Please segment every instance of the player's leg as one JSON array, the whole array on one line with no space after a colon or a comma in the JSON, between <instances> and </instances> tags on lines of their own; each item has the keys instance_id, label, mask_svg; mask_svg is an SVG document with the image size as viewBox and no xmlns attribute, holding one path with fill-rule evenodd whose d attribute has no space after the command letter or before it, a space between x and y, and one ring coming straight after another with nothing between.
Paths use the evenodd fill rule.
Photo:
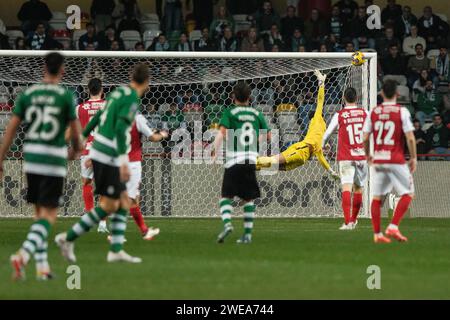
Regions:
<instances>
[{"instance_id":1,"label":"player's leg","mask_svg":"<svg viewBox=\"0 0 450 320\"><path fill-rule=\"evenodd\" d=\"M27 182L28 186L27 197L28 202L34 204L35 210L35 221L31 226L24 242L16 254L12 255L10 259L14 272L13 279L20 280L25 278L25 267L33 256L38 252L46 254L46 244L48 236L52 226L56 220L58 208L63 189L64 181L63 177L49 177L32 174L27 174Z\"/></svg>"},{"instance_id":2,"label":"player's leg","mask_svg":"<svg viewBox=\"0 0 450 320\"><path fill-rule=\"evenodd\" d=\"M414 185L412 176L407 165L392 165L391 174L391 178L393 182L394 188L400 196L400 200L395 208L394 214L392 220L390 224L386 230L386 235L387 235L399 241L404 242L408 239L400 233L399 229L399 225L402 219L409 208L410 205L414 196Z\"/></svg>"},{"instance_id":3,"label":"player's leg","mask_svg":"<svg viewBox=\"0 0 450 320\"><path fill-rule=\"evenodd\" d=\"M160 230L157 228L148 227L146 224L140 208L139 201L139 190L141 182L142 174L142 167L141 162L135 161L129 163L130 173L130 180L126 184L127 192L130 199L130 213L135 222L139 229L142 235L144 240L152 240L155 236L159 234Z\"/></svg>"},{"instance_id":4,"label":"player's leg","mask_svg":"<svg viewBox=\"0 0 450 320\"><path fill-rule=\"evenodd\" d=\"M381 211L382 201L386 194L390 192L392 188L392 184L389 177L387 171L381 166L379 166L375 168L374 167L372 177L373 177L372 194L371 212L373 229L374 233L374 243L389 243L391 242L389 238L385 237L381 231Z\"/></svg>"},{"instance_id":5,"label":"player's leg","mask_svg":"<svg viewBox=\"0 0 450 320\"><path fill-rule=\"evenodd\" d=\"M278 165L278 169L282 171L289 171L299 167L305 164L310 157L310 147L302 141L292 145L287 149L281 153L277 155L269 157L258 157L256 167L258 170L262 168L270 168L274 166Z\"/></svg>"},{"instance_id":6,"label":"player's leg","mask_svg":"<svg viewBox=\"0 0 450 320\"><path fill-rule=\"evenodd\" d=\"M258 182L256 176L255 169L254 165L247 164L240 166L240 172L239 176L242 178L238 181L239 185L238 192L238 197L243 199L244 223L244 232L243 236L239 239L237 241L238 244L247 244L251 243L252 239L252 233L253 229L256 206L253 200L260 197L260 190Z\"/></svg>"},{"instance_id":7,"label":"player's leg","mask_svg":"<svg viewBox=\"0 0 450 320\"><path fill-rule=\"evenodd\" d=\"M233 207L232 203L233 199L237 194L237 183L239 183L239 179L237 169L237 165L235 165L230 168L225 169L222 183L221 192L221 198L219 202L219 206L220 210L221 218L223 224L223 228L222 232L218 235L217 240L218 243L223 243L226 237L230 235L233 231L232 218L233 211Z\"/></svg>"},{"instance_id":8,"label":"player's leg","mask_svg":"<svg viewBox=\"0 0 450 320\"><path fill-rule=\"evenodd\" d=\"M351 202L353 185L355 173L355 168L354 164L350 161L339 161L339 169L340 177L342 185L342 198L341 203L344 216L344 224L340 228L340 230L353 230L353 224L351 221Z\"/></svg>"},{"instance_id":9,"label":"player's leg","mask_svg":"<svg viewBox=\"0 0 450 320\"><path fill-rule=\"evenodd\" d=\"M96 182L96 192L100 197L99 204L89 212L84 214L79 221L70 228L67 233L63 233L59 234L55 237L55 241L60 248L63 256L70 262L75 262L76 258L74 252L74 241L97 225L100 221L118 210L120 206L120 194L125 189L125 185L120 182L120 177L119 168L93 161L94 179Z\"/></svg>"},{"instance_id":10,"label":"player's leg","mask_svg":"<svg viewBox=\"0 0 450 320\"><path fill-rule=\"evenodd\" d=\"M364 160L356 163L356 169L354 182L353 189L352 210L352 214L351 221L353 224L354 229L357 224L357 218L362 206L362 201L363 201L362 197L363 189L366 183L368 170L367 164Z\"/></svg>"}]
</instances>

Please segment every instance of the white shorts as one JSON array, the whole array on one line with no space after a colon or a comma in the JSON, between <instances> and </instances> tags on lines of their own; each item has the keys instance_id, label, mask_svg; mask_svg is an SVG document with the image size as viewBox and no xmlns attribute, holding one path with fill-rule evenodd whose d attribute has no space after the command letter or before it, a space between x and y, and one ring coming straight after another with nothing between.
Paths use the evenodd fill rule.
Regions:
<instances>
[{"instance_id":1,"label":"white shorts","mask_svg":"<svg viewBox=\"0 0 450 320\"><path fill-rule=\"evenodd\" d=\"M389 193L394 189L397 195L402 196L406 194L413 194L415 189L412 175L407 164L377 164L371 169L372 179L372 192L371 192L373 196L383 196Z\"/></svg>"},{"instance_id":2,"label":"white shorts","mask_svg":"<svg viewBox=\"0 0 450 320\"><path fill-rule=\"evenodd\" d=\"M82 178L89 179L93 180L93 170L92 166L88 168L85 166L85 162L90 159L88 155L84 155L80 157L81 173Z\"/></svg>"},{"instance_id":3,"label":"white shorts","mask_svg":"<svg viewBox=\"0 0 450 320\"><path fill-rule=\"evenodd\" d=\"M359 187L364 187L365 183L366 183L368 170L367 163L366 161L339 161L339 172L342 185L343 184L354 184Z\"/></svg>"},{"instance_id":4,"label":"white shorts","mask_svg":"<svg viewBox=\"0 0 450 320\"><path fill-rule=\"evenodd\" d=\"M131 199L135 199L139 196L140 192L139 191L142 175L142 168L141 163L140 161L136 161L134 162L130 162L129 165L130 175L130 179L126 184L127 191L128 195Z\"/></svg>"}]
</instances>

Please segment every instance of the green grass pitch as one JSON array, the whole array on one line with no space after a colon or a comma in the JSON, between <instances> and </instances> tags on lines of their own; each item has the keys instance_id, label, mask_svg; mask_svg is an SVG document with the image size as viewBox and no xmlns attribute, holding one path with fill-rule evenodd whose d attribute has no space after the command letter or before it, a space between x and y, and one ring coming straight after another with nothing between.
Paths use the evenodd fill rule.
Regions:
<instances>
[{"instance_id":1,"label":"green grass pitch","mask_svg":"<svg viewBox=\"0 0 450 320\"><path fill-rule=\"evenodd\" d=\"M156 240L149 242L142 241L132 220L128 224L126 250L144 259L141 265L109 264L105 261L108 244L104 236L93 231L77 241L76 252L81 273L81 290L68 290L66 286L67 266L53 242L56 233L67 229L76 220L72 219L60 219L52 233L49 254L49 259L57 278L49 282L36 282L33 261L27 268L27 278L25 282L13 283L10 279L9 255L21 245L30 224L31 219L0 219L0 226L0 298L6 299L235 299L357 299L450 298L450 221L442 219L405 219L401 230L411 239L407 244L373 245L370 220L362 219L355 232L343 232L337 230L341 221L336 219L255 219L254 243L247 245L238 245L234 242L242 232L242 220L234 219L235 231L222 246L214 241L222 223L217 219L152 219L151 224L161 227L161 234ZM369 265L378 265L381 269L381 290L368 290L366 284Z\"/></svg>"}]
</instances>

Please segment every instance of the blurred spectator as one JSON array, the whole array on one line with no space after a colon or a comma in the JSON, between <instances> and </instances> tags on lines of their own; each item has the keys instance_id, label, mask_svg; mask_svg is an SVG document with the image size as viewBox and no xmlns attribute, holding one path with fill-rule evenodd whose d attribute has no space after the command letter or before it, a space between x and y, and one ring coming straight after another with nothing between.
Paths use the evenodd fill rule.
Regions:
<instances>
[{"instance_id":1,"label":"blurred spectator","mask_svg":"<svg viewBox=\"0 0 450 320\"><path fill-rule=\"evenodd\" d=\"M141 18L141 12L137 2L137 0L119 0L119 4L122 8L123 12L123 17L129 16L133 17L138 20L142 19Z\"/></svg>"},{"instance_id":2,"label":"blurred spectator","mask_svg":"<svg viewBox=\"0 0 450 320\"><path fill-rule=\"evenodd\" d=\"M338 40L339 42L344 32L343 27L344 29L344 25L341 17L341 13L339 7L335 5L332 8L330 20L330 31Z\"/></svg>"},{"instance_id":3,"label":"blurred spectator","mask_svg":"<svg viewBox=\"0 0 450 320\"><path fill-rule=\"evenodd\" d=\"M25 38L21 37L17 37L19 38L16 38L14 48L16 50L28 50L30 49L27 44Z\"/></svg>"},{"instance_id":4,"label":"blurred spectator","mask_svg":"<svg viewBox=\"0 0 450 320\"><path fill-rule=\"evenodd\" d=\"M90 11L91 17L95 22L96 27L98 31L105 30L112 22L112 14L114 10L115 6L115 0L93 0L91 6Z\"/></svg>"},{"instance_id":5,"label":"blurred spectator","mask_svg":"<svg viewBox=\"0 0 450 320\"><path fill-rule=\"evenodd\" d=\"M438 86L442 86L447 87L450 80L450 58L449 56L447 47L445 45L441 45L439 50L440 52L439 56L436 58L436 62L437 82Z\"/></svg>"},{"instance_id":6,"label":"blurred spectator","mask_svg":"<svg viewBox=\"0 0 450 320\"><path fill-rule=\"evenodd\" d=\"M0 50L5 49L11 49L8 41L8 37L6 34L6 28L2 20L0 18Z\"/></svg>"},{"instance_id":7,"label":"blurred spectator","mask_svg":"<svg viewBox=\"0 0 450 320\"><path fill-rule=\"evenodd\" d=\"M401 37L409 36L411 33L411 29L413 25L417 25L417 17L411 13L411 7L409 6L404 6L402 10L402 14L395 22L395 33L398 37L403 38Z\"/></svg>"},{"instance_id":8,"label":"blurred spectator","mask_svg":"<svg viewBox=\"0 0 450 320\"><path fill-rule=\"evenodd\" d=\"M447 94L443 95L443 109L442 114L445 125L447 125L450 129L450 84L449 82Z\"/></svg>"},{"instance_id":9,"label":"blurred spectator","mask_svg":"<svg viewBox=\"0 0 450 320\"><path fill-rule=\"evenodd\" d=\"M304 37L300 29L296 29L292 37L291 44L291 49L293 52L297 52L299 51L299 47L302 46L306 47L307 43L306 37Z\"/></svg>"},{"instance_id":10,"label":"blurred spectator","mask_svg":"<svg viewBox=\"0 0 450 320\"><path fill-rule=\"evenodd\" d=\"M192 48L191 44L186 34L187 33L181 33L179 41L176 47L176 51L193 51Z\"/></svg>"},{"instance_id":11,"label":"blurred spectator","mask_svg":"<svg viewBox=\"0 0 450 320\"><path fill-rule=\"evenodd\" d=\"M404 60L404 58L400 55L397 44L391 44L389 47L389 54L383 59L382 64L382 69L384 74L387 75L405 75L406 73L406 68Z\"/></svg>"},{"instance_id":12,"label":"blurred spectator","mask_svg":"<svg viewBox=\"0 0 450 320\"><path fill-rule=\"evenodd\" d=\"M432 12L432 8L430 6L426 6L423 11L423 16L418 20L419 34L427 39L431 36L436 39L441 38L446 38L448 31L449 25L445 22L439 17Z\"/></svg>"},{"instance_id":13,"label":"blurred spectator","mask_svg":"<svg viewBox=\"0 0 450 320\"><path fill-rule=\"evenodd\" d=\"M187 87L185 88L180 89L182 90L177 90L181 93L177 96L177 100L178 108L183 111L187 111L189 109L196 108L199 106L200 100L199 96L195 94L192 88Z\"/></svg>"},{"instance_id":14,"label":"blurred spectator","mask_svg":"<svg viewBox=\"0 0 450 320\"><path fill-rule=\"evenodd\" d=\"M198 40L194 41L194 50L197 51L216 51L217 49L214 40L209 37L209 30L206 26L202 31L202 37Z\"/></svg>"},{"instance_id":15,"label":"blurred spectator","mask_svg":"<svg viewBox=\"0 0 450 320\"><path fill-rule=\"evenodd\" d=\"M274 105L274 94L275 94L274 90L271 85L270 81L266 79L257 79L259 78L253 80L254 87L251 92L251 96L252 106L255 106L261 104Z\"/></svg>"},{"instance_id":16,"label":"blurred spectator","mask_svg":"<svg viewBox=\"0 0 450 320\"><path fill-rule=\"evenodd\" d=\"M348 32L352 39L354 46L356 50L367 49L365 48L375 49L375 41L374 37L373 30L370 30L367 26L367 22L368 16L366 12L366 8L362 6L358 8L357 15L354 19L349 22L349 32Z\"/></svg>"},{"instance_id":17,"label":"blurred spectator","mask_svg":"<svg viewBox=\"0 0 450 320\"><path fill-rule=\"evenodd\" d=\"M358 4L355 1L351 0L340 0L334 5L339 8L341 16L343 23L345 23L349 21L355 17L356 16L356 12L358 8Z\"/></svg>"},{"instance_id":18,"label":"blurred spectator","mask_svg":"<svg viewBox=\"0 0 450 320\"><path fill-rule=\"evenodd\" d=\"M176 102L172 102L168 111L165 112L162 117L162 123L163 129L168 130L172 133L175 130L179 128L186 128L186 125L182 111L177 106Z\"/></svg>"},{"instance_id":19,"label":"blurred spectator","mask_svg":"<svg viewBox=\"0 0 450 320\"><path fill-rule=\"evenodd\" d=\"M401 48L399 40L394 36L394 31L393 27L390 26L386 27L383 35L377 39L376 40L376 52L377 50L379 56L381 57L385 57L389 52L390 45L394 44L398 47L396 48Z\"/></svg>"},{"instance_id":20,"label":"blurred spectator","mask_svg":"<svg viewBox=\"0 0 450 320\"><path fill-rule=\"evenodd\" d=\"M255 13L254 17L255 23L256 21L256 26L259 32L268 32L273 24L277 24L277 26L280 26L280 20L279 16L272 7L272 3L269 1L264 1L262 7Z\"/></svg>"},{"instance_id":21,"label":"blurred spectator","mask_svg":"<svg viewBox=\"0 0 450 320\"><path fill-rule=\"evenodd\" d=\"M272 46L270 51L273 52L279 52L281 51L279 46L276 44L272 45Z\"/></svg>"},{"instance_id":22,"label":"blurred spectator","mask_svg":"<svg viewBox=\"0 0 450 320\"><path fill-rule=\"evenodd\" d=\"M125 30L134 30L140 32L141 28L139 21L134 16L130 14L126 14L125 16L120 22L118 26L118 34L120 35L121 32Z\"/></svg>"},{"instance_id":23,"label":"blurred spectator","mask_svg":"<svg viewBox=\"0 0 450 320\"><path fill-rule=\"evenodd\" d=\"M226 27L224 30L224 34L222 38L220 39L219 44L219 51L226 52L236 52L238 49L238 44L237 40L233 35L232 31L230 27Z\"/></svg>"},{"instance_id":24,"label":"blurred spectator","mask_svg":"<svg viewBox=\"0 0 450 320\"><path fill-rule=\"evenodd\" d=\"M397 4L396 5L396 0L387 0L387 6L382 10L381 14L381 18L382 24L386 24L388 22L393 23L399 19L401 17L402 13L402 9L401 5Z\"/></svg>"},{"instance_id":25,"label":"blurred spectator","mask_svg":"<svg viewBox=\"0 0 450 320\"><path fill-rule=\"evenodd\" d=\"M28 40L31 49L34 50L45 50L62 49L63 47L60 43L53 39L46 31L44 23L38 23L35 32L31 34Z\"/></svg>"},{"instance_id":26,"label":"blurred spectator","mask_svg":"<svg viewBox=\"0 0 450 320\"><path fill-rule=\"evenodd\" d=\"M86 26L86 30L87 32L80 37L78 43L79 50L85 50L86 46L89 44L93 44L94 48L94 49L98 49L99 44L94 24L90 23L89 22Z\"/></svg>"},{"instance_id":27,"label":"blurred spectator","mask_svg":"<svg viewBox=\"0 0 450 320\"><path fill-rule=\"evenodd\" d=\"M327 38L325 43L326 43L329 52L342 52L345 50L337 40L334 34L330 34ZM353 43L352 46L353 48Z\"/></svg>"},{"instance_id":28,"label":"blurred spectator","mask_svg":"<svg viewBox=\"0 0 450 320\"><path fill-rule=\"evenodd\" d=\"M155 38L152 44L147 50L154 51L169 51L170 49L170 45L165 35L164 34L160 34L157 38Z\"/></svg>"},{"instance_id":29,"label":"blurred spectator","mask_svg":"<svg viewBox=\"0 0 450 320\"><path fill-rule=\"evenodd\" d=\"M449 154L449 143L450 135L449 130L444 124L441 115L437 114L433 116L433 124L427 131L427 148L429 154L434 154L438 155L443 154ZM436 157L430 157L430 160L438 160L443 159ZM447 156L446 160L450 160Z\"/></svg>"},{"instance_id":30,"label":"blurred spectator","mask_svg":"<svg viewBox=\"0 0 450 320\"><path fill-rule=\"evenodd\" d=\"M47 5L47 4L39 0L30 0L24 3L23 3L16 17L21 21L22 25L22 29L26 37L29 32L35 31L38 23L43 23L45 28L48 28L48 21L52 18L52 14Z\"/></svg>"},{"instance_id":31,"label":"blurred spectator","mask_svg":"<svg viewBox=\"0 0 450 320\"><path fill-rule=\"evenodd\" d=\"M118 40L113 40L110 45L109 49L107 50L112 51L118 51L122 50L120 48L120 44Z\"/></svg>"},{"instance_id":32,"label":"blurred spectator","mask_svg":"<svg viewBox=\"0 0 450 320\"><path fill-rule=\"evenodd\" d=\"M421 44L417 44L415 49L416 51L416 55L409 58L407 66L408 78L408 87L412 87L415 81L419 79L421 71L424 70L430 70L431 63L430 59L425 56L423 47Z\"/></svg>"},{"instance_id":33,"label":"blurred spectator","mask_svg":"<svg viewBox=\"0 0 450 320\"><path fill-rule=\"evenodd\" d=\"M321 43L323 44L320 44L319 48L319 52L328 52L328 48L326 44L325 43Z\"/></svg>"},{"instance_id":34,"label":"blurred spectator","mask_svg":"<svg viewBox=\"0 0 450 320\"><path fill-rule=\"evenodd\" d=\"M326 21L321 17L320 12L316 9L312 9L310 18L305 22L305 34L307 38L311 41L311 45L315 48L319 46L319 45L328 33L328 25Z\"/></svg>"},{"instance_id":35,"label":"blurred spectator","mask_svg":"<svg viewBox=\"0 0 450 320\"><path fill-rule=\"evenodd\" d=\"M407 55L415 55L416 53L416 46L417 44L421 44L423 48L424 51L426 51L426 42L424 38L420 36L418 36L418 29L417 25L411 25L410 29L411 33L410 36L406 37L403 41L403 52Z\"/></svg>"},{"instance_id":36,"label":"blurred spectator","mask_svg":"<svg viewBox=\"0 0 450 320\"><path fill-rule=\"evenodd\" d=\"M120 49L118 50L125 50L123 41L116 33L116 31L113 25L111 25L107 27L102 36L98 35L99 42L99 46L100 50L111 50L111 45L113 41L117 41Z\"/></svg>"},{"instance_id":37,"label":"blurred spectator","mask_svg":"<svg viewBox=\"0 0 450 320\"><path fill-rule=\"evenodd\" d=\"M349 41L345 43L345 52L350 53L351 53L355 52L355 48L353 42Z\"/></svg>"},{"instance_id":38,"label":"blurred spectator","mask_svg":"<svg viewBox=\"0 0 450 320\"><path fill-rule=\"evenodd\" d=\"M437 114L440 106L442 102L442 96L436 91L432 80L428 79L425 86L425 92L419 92L417 100L417 111L415 115L417 120L419 120L423 127L427 120L431 120L433 116Z\"/></svg>"},{"instance_id":39,"label":"blurred spectator","mask_svg":"<svg viewBox=\"0 0 450 320\"><path fill-rule=\"evenodd\" d=\"M418 154L425 154L427 153L426 134L422 129L420 122L418 120L414 120L413 122L414 128L414 133L416 140L417 155ZM419 159L422 160L422 158Z\"/></svg>"},{"instance_id":40,"label":"blurred spectator","mask_svg":"<svg viewBox=\"0 0 450 320\"><path fill-rule=\"evenodd\" d=\"M293 34L296 29L300 29L302 32L304 29L304 24L302 19L296 15L296 8L293 6L287 6L286 16L281 19L281 33L284 39L290 39L293 35Z\"/></svg>"},{"instance_id":41,"label":"blurred spectator","mask_svg":"<svg viewBox=\"0 0 450 320\"><path fill-rule=\"evenodd\" d=\"M134 47L134 51L145 51L145 44L142 42L136 42L136 43Z\"/></svg>"},{"instance_id":42,"label":"blurred spectator","mask_svg":"<svg viewBox=\"0 0 450 320\"><path fill-rule=\"evenodd\" d=\"M223 36L225 28L229 27L233 32L234 30L234 25L235 25L234 21L232 17L224 6L220 6L217 15L213 20L210 26L210 36L211 36L215 39L219 39Z\"/></svg>"},{"instance_id":43,"label":"blurred spectator","mask_svg":"<svg viewBox=\"0 0 450 320\"><path fill-rule=\"evenodd\" d=\"M242 40L241 49L241 51L246 52L250 51L254 52L263 52L265 51L264 44L263 40L258 36L256 28L252 27L251 27L248 32L247 36ZM253 44L256 44L256 51L255 50L251 50Z\"/></svg>"},{"instance_id":44,"label":"blurred spectator","mask_svg":"<svg viewBox=\"0 0 450 320\"><path fill-rule=\"evenodd\" d=\"M164 16L165 26L164 30L168 35L171 31L176 30L181 30L182 20L182 5L181 0L165 0L164 11Z\"/></svg>"},{"instance_id":45,"label":"blurred spectator","mask_svg":"<svg viewBox=\"0 0 450 320\"><path fill-rule=\"evenodd\" d=\"M420 71L419 79L416 80L413 85L413 102L416 103L418 98L419 93L425 93L427 81L432 80L430 79L428 70L425 69Z\"/></svg>"},{"instance_id":46,"label":"blurred spectator","mask_svg":"<svg viewBox=\"0 0 450 320\"><path fill-rule=\"evenodd\" d=\"M284 44L283 39L280 33L279 34L278 26L274 23L271 27L270 32L266 37L264 46L266 51L271 51L273 46L277 46L279 50L280 49L284 48Z\"/></svg>"},{"instance_id":47,"label":"blurred spectator","mask_svg":"<svg viewBox=\"0 0 450 320\"><path fill-rule=\"evenodd\" d=\"M306 47L305 45L302 45L298 46L298 52L307 52Z\"/></svg>"}]
</instances>

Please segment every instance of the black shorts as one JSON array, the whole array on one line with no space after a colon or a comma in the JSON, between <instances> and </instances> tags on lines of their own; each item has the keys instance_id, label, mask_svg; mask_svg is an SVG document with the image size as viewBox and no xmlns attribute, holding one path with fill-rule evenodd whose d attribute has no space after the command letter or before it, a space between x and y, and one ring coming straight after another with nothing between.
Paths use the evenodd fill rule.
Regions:
<instances>
[{"instance_id":1,"label":"black shorts","mask_svg":"<svg viewBox=\"0 0 450 320\"><path fill-rule=\"evenodd\" d=\"M252 200L260 197L260 190L258 182L256 176L256 166L253 164L237 164L229 168L225 169L221 193L222 197L228 198L232 198L236 196L243 200Z\"/></svg>"},{"instance_id":2,"label":"black shorts","mask_svg":"<svg viewBox=\"0 0 450 320\"><path fill-rule=\"evenodd\" d=\"M126 190L126 185L120 181L120 171L119 167L112 166L108 165L92 160L93 168L93 172L95 184L95 194L99 195L114 199L119 199L122 192Z\"/></svg>"},{"instance_id":3,"label":"black shorts","mask_svg":"<svg viewBox=\"0 0 450 320\"><path fill-rule=\"evenodd\" d=\"M50 208L56 208L62 205L63 201L64 179L63 177L56 177L40 175L36 174L26 173L27 183L28 186L27 191L26 199L28 203Z\"/></svg>"}]
</instances>

